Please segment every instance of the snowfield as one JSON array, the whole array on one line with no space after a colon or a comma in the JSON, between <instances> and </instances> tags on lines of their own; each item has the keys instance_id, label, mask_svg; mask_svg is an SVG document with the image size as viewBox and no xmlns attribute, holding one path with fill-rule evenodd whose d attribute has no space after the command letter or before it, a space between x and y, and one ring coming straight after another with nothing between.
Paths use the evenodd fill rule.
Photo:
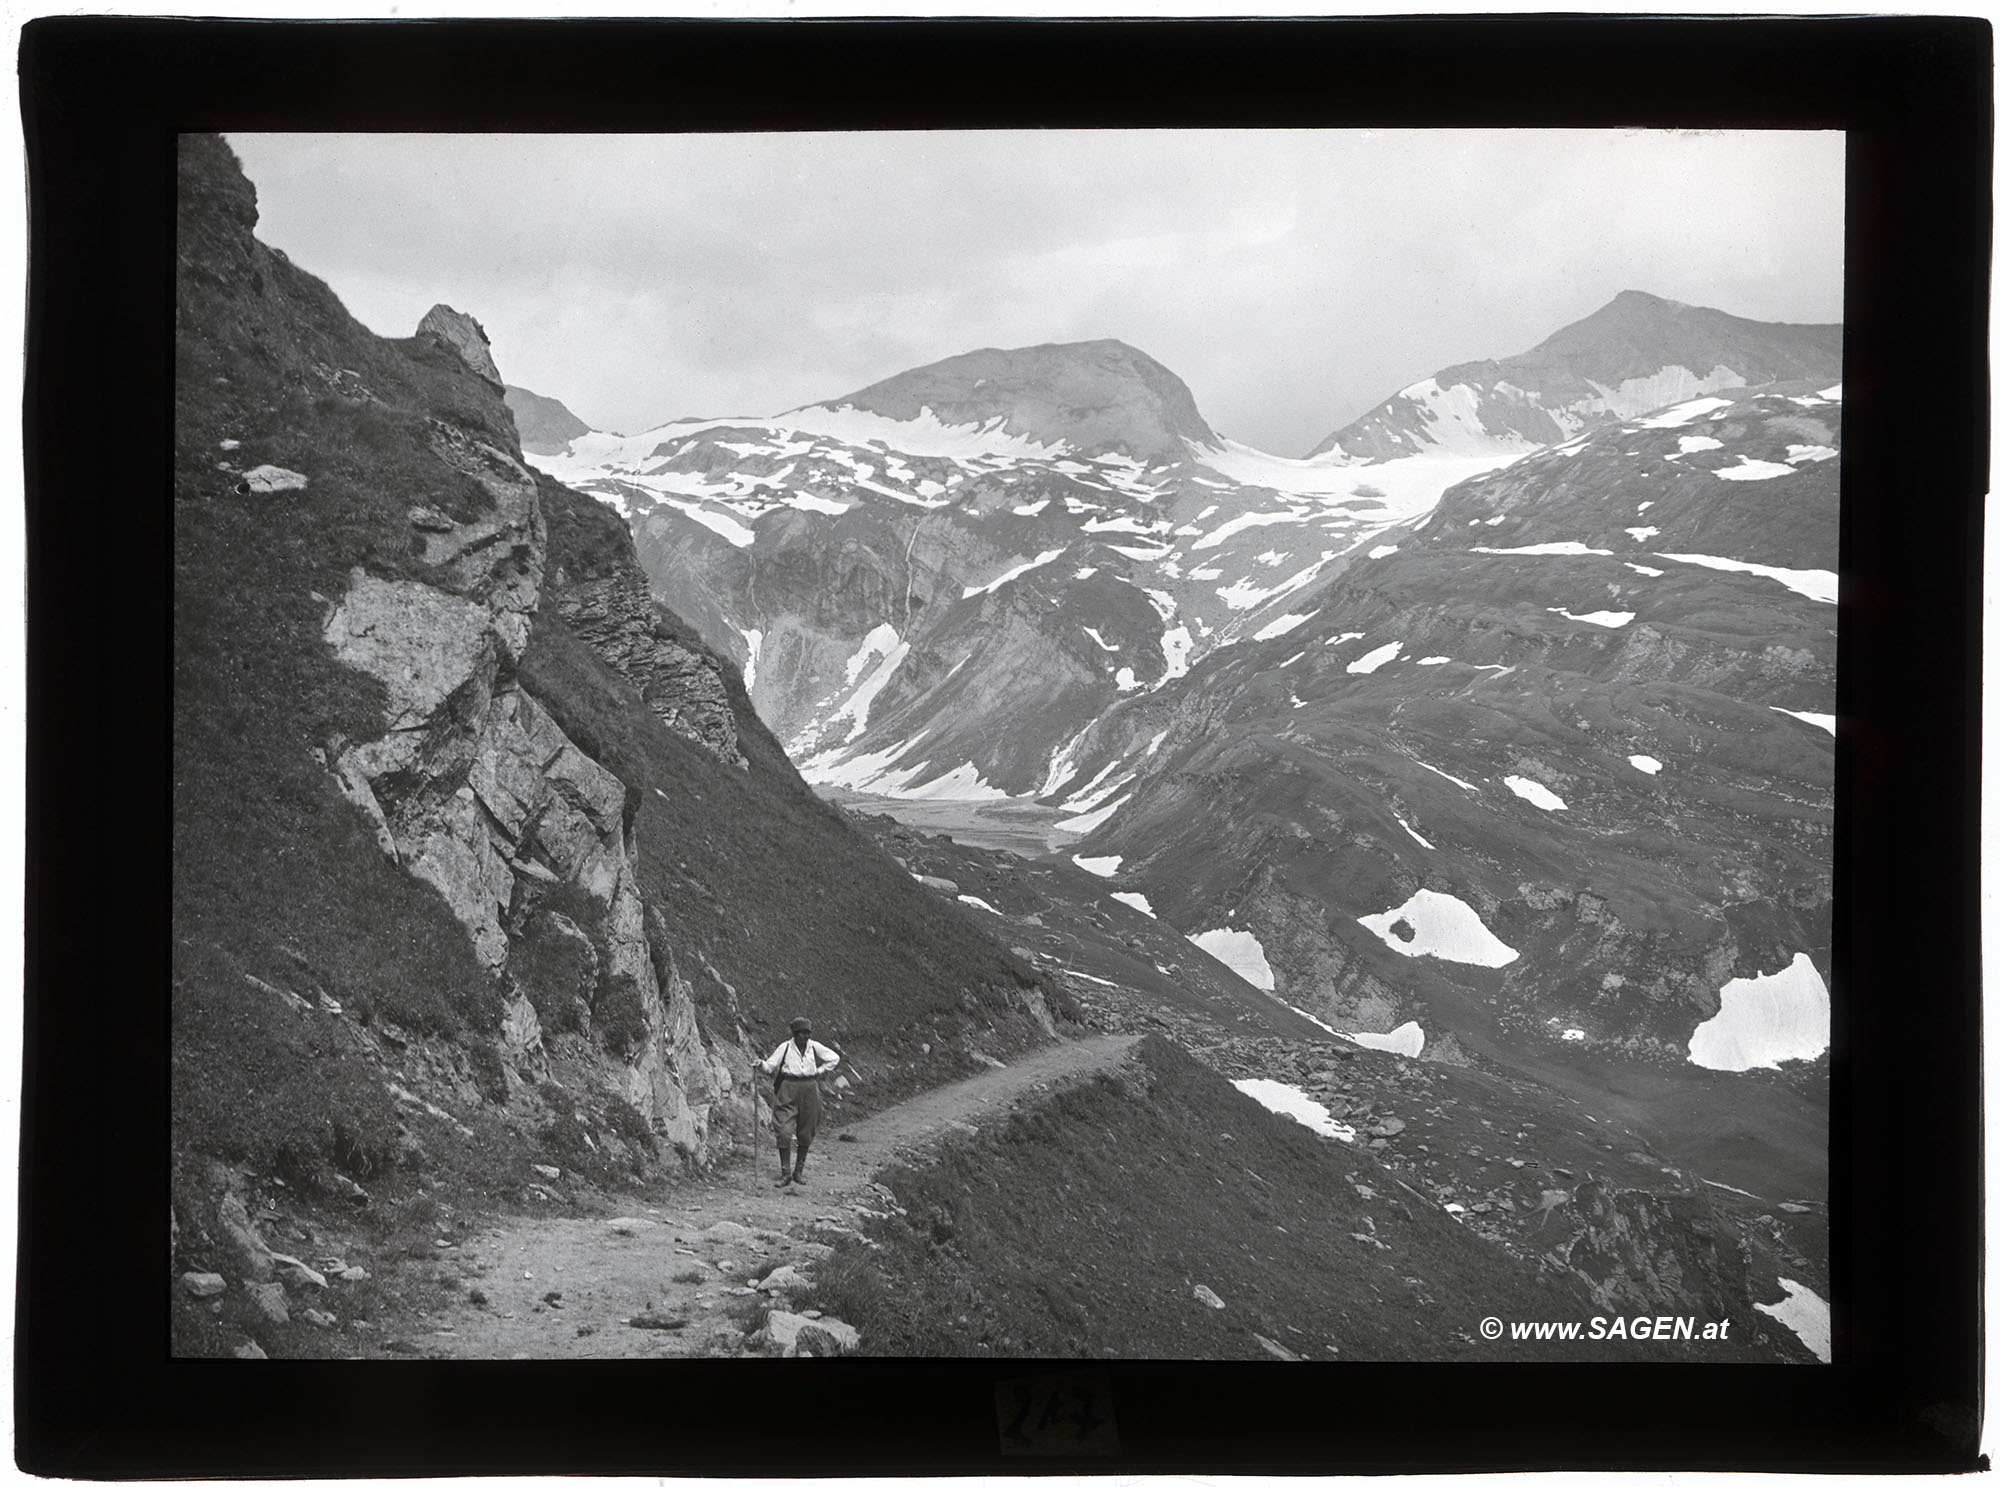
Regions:
<instances>
[{"instance_id":1,"label":"snowfield","mask_svg":"<svg viewBox=\"0 0 2000 1487\"><path fill-rule=\"evenodd\" d=\"M1788 967L1768 975L1732 979L1721 988L1719 1012L1696 1028L1689 1041L1688 1061L1705 1068L1736 1072L1757 1068L1775 1068L1785 1061L1814 1059L1827 1050L1830 1034L1830 998L1824 982L1810 957L1799 951Z\"/></svg>"},{"instance_id":2,"label":"snowfield","mask_svg":"<svg viewBox=\"0 0 2000 1487\"><path fill-rule=\"evenodd\" d=\"M1351 1143L1355 1137L1355 1129L1335 1120L1326 1109L1302 1090L1282 1082L1260 1078L1232 1080L1234 1087L1273 1112L1287 1116L1325 1136Z\"/></svg>"},{"instance_id":3,"label":"snowfield","mask_svg":"<svg viewBox=\"0 0 2000 1487\"><path fill-rule=\"evenodd\" d=\"M1109 895L1114 899L1129 906L1150 917L1158 917L1144 894L1136 892L1114 891Z\"/></svg>"},{"instance_id":4,"label":"snowfield","mask_svg":"<svg viewBox=\"0 0 2000 1487\"><path fill-rule=\"evenodd\" d=\"M1658 774L1663 767L1662 762L1655 758L1641 754L1628 755L1628 762L1632 767L1648 774Z\"/></svg>"},{"instance_id":5,"label":"snowfield","mask_svg":"<svg viewBox=\"0 0 2000 1487\"><path fill-rule=\"evenodd\" d=\"M1407 957L1428 956L1457 963L1494 967L1505 966L1518 958L1518 952L1492 934L1469 905L1451 895L1421 888L1401 906L1373 915L1360 917L1357 921L1377 935L1389 948ZM1393 931L1399 923L1414 932L1408 941Z\"/></svg>"},{"instance_id":6,"label":"snowfield","mask_svg":"<svg viewBox=\"0 0 2000 1487\"><path fill-rule=\"evenodd\" d=\"M1275 991L1275 976L1266 958L1260 942L1248 931L1220 928L1186 936L1191 943L1225 965L1249 983L1265 991Z\"/></svg>"},{"instance_id":7,"label":"snowfield","mask_svg":"<svg viewBox=\"0 0 2000 1487\"><path fill-rule=\"evenodd\" d=\"M1785 1299L1776 1303L1753 1303L1756 1309L1769 1315L1792 1330L1822 1363L1831 1363L1831 1325L1829 1304L1809 1288L1798 1282L1780 1276L1779 1283L1787 1293Z\"/></svg>"},{"instance_id":8,"label":"snowfield","mask_svg":"<svg viewBox=\"0 0 2000 1487\"><path fill-rule=\"evenodd\" d=\"M1108 878L1114 876L1122 863L1122 855L1115 855L1088 857L1079 855L1072 858L1076 865L1095 875Z\"/></svg>"}]
</instances>

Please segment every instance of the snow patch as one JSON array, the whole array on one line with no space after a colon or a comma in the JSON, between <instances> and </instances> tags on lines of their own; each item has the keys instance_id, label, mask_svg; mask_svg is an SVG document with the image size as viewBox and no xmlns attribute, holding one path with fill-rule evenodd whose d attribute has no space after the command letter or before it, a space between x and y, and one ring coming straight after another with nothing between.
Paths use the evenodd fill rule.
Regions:
<instances>
[{"instance_id":1,"label":"snow patch","mask_svg":"<svg viewBox=\"0 0 2000 1487\"><path fill-rule=\"evenodd\" d=\"M1575 1028L1566 1028L1561 1034L1562 1041L1583 1041L1587 1038L1587 1034L1584 1030Z\"/></svg>"},{"instance_id":2,"label":"snow patch","mask_svg":"<svg viewBox=\"0 0 2000 1487\"><path fill-rule=\"evenodd\" d=\"M1634 612L1598 611L1582 614L1574 613L1564 607L1551 607L1548 612L1557 613L1571 620L1613 629L1621 628L1630 623L1636 616Z\"/></svg>"},{"instance_id":3,"label":"snow patch","mask_svg":"<svg viewBox=\"0 0 2000 1487\"><path fill-rule=\"evenodd\" d=\"M1067 549L1045 551L1035 558L1018 565L985 584L965 587L962 597L967 599L992 592L1008 582L1032 570L1046 565L1062 555Z\"/></svg>"},{"instance_id":4,"label":"snow patch","mask_svg":"<svg viewBox=\"0 0 2000 1487\"><path fill-rule=\"evenodd\" d=\"M1664 570L1628 562L1623 565L1645 576L1654 577L1664 576Z\"/></svg>"},{"instance_id":5,"label":"snow patch","mask_svg":"<svg viewBox=\"0 0 2000 1487\"><path fill-rule=\"evenodd\" d=\"M1408 1021L1387 1033L1348 1032L1342 1035L1363 1046L1412 1058L1420 1057L1425 1041L1425 1033L1416 1021Z\"/></svg>"},{"instance_id":6,"label":"snow patch","mask_svg":"<svg viewBox=\"0 0 2000 1487\"><path fill-rule=\"evenodd\" d=\"M997 916L1005 917L1001 912L984 900L973 895L959 894L958 901L984 910Z\"/></svg>"},{"instance_id":7,"label":"snow patch","mask_svg":"<svg viewBox=\"0 0 2000 1487\"><path fill-rule=\"evenodd\" d=\"M1636 420L1634 426L1640 428L1669 428L1683 426L1714 411L1729 407L1729 399L1705 397L1677 404L1650 418Z\"/></svg>"},{"instance_id":8,"label":"snow patch","mask_svg":"<svg viewBox=\"0 0 2000 1487\"><path fill-rule=\"evenodd\" d=\"M1837 603L1838 574L1827 570L1795 570L1719 557L1695 554L1660 554L1663 559L1724 571L1746 573L1771 579L1809 599L1827 603Z\"/></svg>"},{"instance_id":9,"label":"snow patch","mask_svg":"<svg viewBox=\"0 0 2000 1487\"><path fill-rule=\"evenodd\" d=\"M1097 876L1109 878L1115 875L1122 863L1122 855L1092 856L1087 857L1079 855L1071 858L1076 865Z\"/></svg>"},{"instance_id":10,"label":"snow patch","mask_svg":"<svg viewBox=\"0 0 2000 1487\"><path fill-rule=\"evenodd\" d=\"M1108 896L1129 906L1150 917L1157 917L1145 895L1137 892L1115 891Z\"/></svg>"},{"instance_id":11,"label":"snow patch","mask_svg":"<svg viewBox=\"0 0 2000 1487\"><path fill-rule=\"evenodd\" d=\"M1835 717L1831 715L1773 707L1772 709L1822 729L1831 735L1835 732Z\"/></svg>"},{"instance_id":12,"label":"snow patch","mask_svg":"<svg viewBox=\"0 0 2000 1487\"><path fill-rule=\"evenodd\" d=\"M1463 789L1472 793L1478 793L1479 787L1465 781L1421 760L1412 759L1418 765L1444 778Z\"/></svg>"},{"instance_id":13,"label":"snow patch","mask_svg":"<svg viewBox=\"0 0 2000 1487\"><path fill-rule=\"evenodd\" d=\"M1663 767L1662 762L1655 758L1641 754L1628 755L1628 763L1633 767L1645 773L1655 775L1659 773Z\"/></svg>"},{"instance_id":14,"label":"snow patch","mask_svg":"<svg viewBox=\"0 0 2000 1487\"><path fill-rule=\"evenodd\" d=\"M1475 546L1469 550L1482 554L1531 556L1536 555L1611 555L1609 550L1593 548L1577 541L1560 541L1508 548Z\"/></svg>"},{"instance_id":15,"label":"snow patch","mask_svg":"<svg viewBox=\"0 0 2000 1487\"><path fill-rule=\"evenodd\" d=\"M1275 991L1275 977L1260 942L1248 931L1219 928L1187 936L1191 943L1228 967L1247 982L1265 991Z\"/></svg>"},{"instance_id":16,"label":"snow patch","mask_svg":"<svg viewBox=\"0 0 2000 1487\"><path fill-rule=\"evenodd\" d=\"M1539 782L1519 776L1506 776L1504 782L1516 795L1544 810L1550 811L1567 810L1566 804Z\"/></svg>"},{"instance_id":17,"label":"snow patch","mask_svg":"<svg viewBox=\"0 0 2000 1487\"><path fill-rule=\"evenodd\" d=\"M1809 1288L1788 1278L1780 1277L1778 1282L1788 1294L1778 1303L1753 1303L1756 1309L1771 1316L1794 1332L1822 1364L1831 1362L1831 1322L1829 1304Z\"/></svg>"},{"instance_id":18,"label":"snow patch","mask_svg":"<svg viewBox=\"0 0 2000 1487\"><path fill-rule=\"evenodd\" d=\"M1830 1033L1830 999L1824 982L1809 956L1799 951L1788 967L1767 975L1732 979L1719 990L1720 1007L1716 1014L1696 1028L1689 1041L1688 1060L1701 1067L1729 1071L1777 1067L1786 1061L1814 1059L1827 1050Z\"/></svg>"},{"instance_id":19,"label":"snow patch","mask_svg":"<svg viewBox=\"0 0 2000 1487\"><path fill-rule=\"evenodd\" d=\"M1127 794L1097 809L1056 824L1052 829L1059 832L1081 836L1093 831L1131 798Z\"/></svg>"},{"instance_id":20,"label":"snow patch","mask_svg":"<svg viewBox=\"0 0 2000 1487\"><path fill-rule=\"evenodd\" d=\"M1355 1138L1355 1128L1335 1120L1325 1108L1302 1090L1282 1082L1260 1078L1232 1080L1234 1087L1271 1111L1291 1118L1324 1136L1352 1143Z\"/></svg>"},{"instance_id":21,"label":"snow patch","mask_svg":"<svg viewBox=\"0 0 2000 1487\"><path fill-rule=\"evenodd\" d=\"M1282 616L1268 623L1253 634L1252 640L1260 642L1286 634L1309 620L1312 615L1295 613Z\"/></svg>"},{"instance_id":22,"label":"snow patch","mask_svg":"<svg viewBox=\"0 0 2000 1487\"><path fill-rule=\"evenodd\" d=\"M1398 656L1401 650L1401 641L1393 641L1368 652L1346 665L1346 671L1351 674L1370 674Z\"/></svg>"},{"instance_id":23,"label":"snow patch","mask_svg":"<svg viewBox=\"0 0 2000 1487\"><path fill-rule=\"evenodd\" d=\"M1734 466L1709 472L1717 478L1734 481L1766 480L1796 473L1794 465L1776 463L1739 456L1739 463Z\"/></svg>"},{"instance_id":24,"label":"snow patch","mask_svg":"<svg viewBox=\"0 0 2000 1487\"><path fill-rule=\"evenodd\" d=\"M1817 445L1787 444L1786 461L1794 465L1822 461L1838 457L1839 451L1829 446Z\"/></svg>"},{"instance_id":25,"label":"snow patch","mask_svg":"<svg viewBox=\"0 0 2000 1487\"><path fill-rule=\"evenodd\" d=\"M1658 534L1661 529L1654 526L1636 526L1623 529L1636 541L1643 542Z\"/></svg>"},{"instance_id":26,"label":"snow patch","mask_svg":"<svg viewBox=\"0 0 2000 1487\"><path fill-rule=\"evenodd\" d=\"M750 628L739 632L744 638L748 652L747 658L743 668L743 681L746 694L754 691L755 675L763 637L761 629Z\"/></svg>"},{"instance_id":27,"label":"snow patch","mask_svg":"<svg viewBox=\"0 0 2000 1487\"><path fill-rule=\"evenodd\" d=\"M1418 833L1406 822L1399 816L1395 816L1398 825L1414 840L1421 846L1427 849L1435 850L1434 845Z\"/></svg>"},{"instance_id":28,"label":"snow patch","mask_svg":"<svg viewBox=\"0 0 2000 1487\"><path fill-rule=\"evenodd\" d=\"M1449 664L1451 658L1442 655L1422 657L1416 664L1420 666L1429 666Z\"/></svg>"},{"instance_id":29,"label":"snow patch","mask_svg":"<svg viewBox=\"0 0 2000 1487\"><path fill-rule=\"evenodd\" d=\"M1507 965L1518 958L1518 953L1491 933L1470 906L1453 896L1421 888L1400 907L1357 919L1394 951L1409 957L1429 956L1458 963L1495 967ZM1407 941L1393 930L1399 923L1413 932Z\"/></svg>"},{"instance_id":30,"label":"snow patch","mask_svg":"<svg viewBox=\"0 0 2000 1487\"><path fill-rule=\"evenodd\" d=\"M1382 544L1371 549L1367 555L1370 559L1381 559L1393 554L1400 550L1397 544Z\"/></svg>"}]
</instances>

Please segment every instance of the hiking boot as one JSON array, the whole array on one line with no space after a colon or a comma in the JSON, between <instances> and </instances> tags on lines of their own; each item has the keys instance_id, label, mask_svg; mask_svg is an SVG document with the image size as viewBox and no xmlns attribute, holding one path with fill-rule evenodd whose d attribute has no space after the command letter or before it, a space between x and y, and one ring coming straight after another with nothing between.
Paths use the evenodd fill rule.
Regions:
<instances>
[{"instance_id":1,"label":"hiking boot","mask_svg":"<svg viewBox=\"0 0 2000 1487\"><path fill-rule=\"evenodd\" d=\"M787 1186L794 1180L792 1174L792 1151L790 1142L780 1142L778 1146L780 1178L773 1186L781 1189Z\"/></svg>"}]
</instances>

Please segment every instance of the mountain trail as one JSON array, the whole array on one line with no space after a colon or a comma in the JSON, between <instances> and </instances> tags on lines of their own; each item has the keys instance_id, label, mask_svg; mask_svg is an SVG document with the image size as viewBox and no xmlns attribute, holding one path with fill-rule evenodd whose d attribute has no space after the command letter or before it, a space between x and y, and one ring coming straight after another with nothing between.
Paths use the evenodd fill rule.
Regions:
<instances>
[{"instance_id":1,"label":"mountain trail","mask_svg":"<svg viewBox=\"0 0 2000 1487\"><path fill-rule=\"evenodd\" d=\"M808 1161L805 1185L776 1188L776 1150L760 1149L757 1160L679 1187L661 1204L636 1194L612 1217L513 1217L488 1226L436 1257L445 1305L410 1320L388 1351L435 1358L710 1357L744 1352L746 1333L765 1309L785 1310L784 1295L750 1289L759 1277L789 1264L805 1271L888 1200L872 1183L881 1168L954 1130L970 1130L1065 1081L1115 1066L1137 1042L1137 1035L1105 1035L1050 1045L1012 1063L922 1094L844 1127L832 1110Z\"/></svg>"}]
</instances>

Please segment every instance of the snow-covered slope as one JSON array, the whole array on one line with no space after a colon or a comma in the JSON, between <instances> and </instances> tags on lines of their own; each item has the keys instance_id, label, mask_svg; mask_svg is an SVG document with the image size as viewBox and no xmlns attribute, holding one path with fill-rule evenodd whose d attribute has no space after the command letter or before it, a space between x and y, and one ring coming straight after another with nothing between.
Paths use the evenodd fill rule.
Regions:
<instances>
[{"instance_id":1,"label":"snow-covered slope","mask_svg":"<svg viewBox=\"0 0 2000 1487\"><path fill-rule=\"evenodd\" d=\"M1299 607L1304 617L1203 657L1186 676L1109 708L1064 756L1067 805L1113 806L1071 850L1119 864L1117 881L1185 932L1252 937L1282 999L1339 1029L1385 1035L1408 1022L1493 1058L1566 1054L1728 1070L1812 1060L1825 1046L1826 1017L1803 992L1830 969L1831 829L1840 421L1839 385L1792 382L1705 397L1596 430L1463 483Z\"/></svg>"},{"instance_id":2,"label":"snow-covered slope","mask_svg":"<svg viewBox=\"0 0 2000 1487\"><path fill-rule=\"evenodd\" d=\"M1832 381L1840 375L1841 327L1762 323L1628 289L1596 313L1559 331L1528 352L1502 360L1471 362L1444 369L1404 389L1322 441L1312 454L1373 463L1431 451L1461 454L1522 453L1594 428L1709 393L1789 379Z\"/></svg>"},{"instance_id":3,"label":"snow-covered slope","mask_svg":"<svg viewBox=\"0 0 2000 1487\"><path fill-rule=\"evenodd\" d=\"M1216 648L1298 622L1313 593L1428 511L1448 484L1507 462L1512 454L1428 455L1362 468L1334 460L1284 460L1229 440L1209 428L1181 381L1150 358L1115 341L959 356L772 419L685 420L630 437L588 432L533 458L543 470L615 507L631 524L656 591L751 674L754 702L812 779L886 795L1025 796L1063 785L1063 749L1112 702L1160 687Z\"/></svg>"}]
</instances>

